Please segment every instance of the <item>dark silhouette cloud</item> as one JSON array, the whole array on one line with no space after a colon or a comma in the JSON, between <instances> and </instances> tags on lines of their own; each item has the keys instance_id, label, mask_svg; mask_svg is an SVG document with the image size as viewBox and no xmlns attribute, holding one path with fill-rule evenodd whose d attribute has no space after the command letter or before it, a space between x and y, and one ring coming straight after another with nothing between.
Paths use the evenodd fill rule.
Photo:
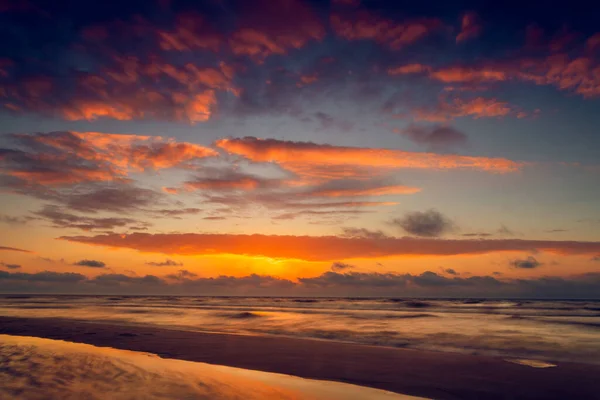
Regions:
<instances>
[{"instance_id":1,"label":"dark silhouette cloud","mask_svg":"<svg viewBox=\"0 0 600 400\"><path fill-rule=\"evenodd\" d=\"M84 281L87 278L81 274L71 272L61 273L49 271L45 271L36 273L28 273L16 272L12 273L4 271L0 271L0 280L17 281L40 282L69 283L75 283Z\"/></svg>"},{"instance_id":2,"label":"dark silhouette cloud","mask_svg":"<svg viewBox=\"0 0 600 400\"><path fill-rule=\"evenodd\" d=\"M453 222L436 210L431 209L424 212L410 212L406 214L401 218L397 218L391 221L392 225L399 227L409 234L424 237L438 237L453 230L454 226Z\"/></svg>"},{"instance_id":3,"label":"dark silhouette cloud","mask_svg":"<svg viewBox=\"0 0 600 400\"><path fill-rule=\"evenodd\" d=\"M466 237L489 237L494 235L490 233L480 232L475 232L473 233L467 233L461 234L461 236Z\"/></svg>"},{"instance_id":4,"label":"dark silhouette cloud","mask_svg":"<svg viewBox=\"0 0 600 400\"><path fill-rule=\"evenodd\" d=\"M118 218L97 218L77 215L67 212L60 207L53 205L46 205L41 210L34 213L36 215L52 223L54 227L65 228L71 228L80 229L85 231L98 230L111 230L117 228L124 228L129 227L130 229L139 228L147 228L149 224L130 218L126 218L122 217Z\"/></svg>"},{"instance_id":5,"label":"dark silhouette cloud","mask_svg":"<svg viewBox=\"0 0 600 400\"><path fill-rule=\"evenodd\" d=\"M315 277L299 278L297 282L275 277L255 274L241 277L223 276L208 278L199 278L191 271L182 270L161 278L153 275L133 276L118 274L104 274L91 278L75 273L40 272L35 274L0 271L0 292L65 293L178 294L196 294L201 293L215 295L247 294L262 295L292 295L387 296L398 297L441 296L501 298L512 297L535 298L596 298L600 287L600 273L591 273L566 277L548 277L525 279L500 279L490 276L448 277L428 271L416 275L410 274L346 272L329 271Z\"/></svg>"},{"instance_id":6,"label":"dark silhouette cloud","mask_svg":"<svg viewBox=\"0 0 600 400\"><path fill-rule=\"evenodd\" d=\"M350 264L339 262L334 262L331 266L331 270L336 272L341 271L352 269L356 268L355 267L355 266Z\"/></svg>"},{"instance_id":7,"label":"dark silhouette cloud","mask_svg":"<svg viewBox=\"0 0 600 400\"><path fill-rule=\"evenodd\" d=\"M31 251L22 249L11 247L4 246L0 246L0 251L12 251L28 253L34 253Z\"/></svg>"},{"instance_id":8,"label":"dark silhouette cloud","mask_svg":"<svg viewBox=\"0 0 600 400\"><path fill-rule=\"evenodd\" d=\"M146 265L154 266L158 267L171 266L183 266L183 263L174 261L175 260L167 259L165 261L159 262L146 262Z\"/></svg>"},{"instance_id":9,"label":"dark silhouette cloud","mask_svg":"<svg viewBox=\"0 0 600 400\"><path fill-rule=\"evenodd\" d=\"M15 264L10 264L2 262L0 262L0 266L2 266L8 269L13 270L20 269L21 267L21 265Z\"/></svg>"},{"instance_id":10,"label":"dark silhouette cloud","mask_svg":"<svg viewBox=\"0 0 600 400\"><path fill-rule=\"evenodd\" d=\"M599 261L600 263L600 255L594 257L590 260L595 261Z\"/></svg>"},{"instance_id":11,"label":"dark silhouette cloud","mask_svg":"<svg viewBox=\"0 0 600 400\"><path fill-rule=\"evenodd\" d=\"M74 263L73 265L89 267L94 268L102 268L107 267L105 263L101 261L84 259Z\"/></svg>"},{"instance_id":12,"label":"dark silhouette cloud","mask_svg":"<svg viewBox=\"0 0 600 400\"><path fill-rule=\"evenodd\" d=\"M525 259L518 259L512 260L510 261L510 265L516 268L525 269L533 269L543 265L542 263L538 261L535 257L531 256L529 256Z\"/></svg>"},{"instance_id":13,"label":"dark silhouette cloud","mask_svg":"<svg viewBox=\"0 0 600 400\"><path fill-rule=\"evenodd\" d=\"M80 193L74 193L65 198L65 206L75 211L95 213L100 211L121 212L131 211L149 206L155 206L163 198L163 194L149 189L140 188L127 184L119 184L117 185L100 187Z\"/></svg>"},{"instance_id":14,"label":"dark silhouette cloud","mask_svg":"<svg viewBox=\"0 0 600 400\"><path fill-rule=\"evenodd\" d=\"M126 287L132 285L158 286L166 284L163 280L153 275L147 275L143 277L133 276L129 276L122 274L103 274L90 279L86 283L91 285L95 285L109 287L119 287L123 286Z\"/></svg>"},{"instance_id":15,"label":"dark silhouette cloud","mask_svg":"<svg viewBox=\"0 0 600 400\"><path fill-rule=\"evenodd\" d=\"M431 126L425 126L412 125L402 130L395 130L395 132L405 137L418 144L424 145L433 150L442 150L464 145L467 141L467 137L464 133L459 131L454 128L447 126L441 126L437 125Z\"/></svg>"},{"instance_id":16,"label":"dark silhouette cloud","mask_svg":"<svg viewBox=\"0 0 600 400\"><path fill-rule=\"evenodd\" d=\"M448 268L443 271L446 273L452 275L459 275L455 270L451 268Z\"/></svg>"},{"instance_id":17,"label":"dark silhouette cloud","mask_svg":"<svg viewBox=\"0 0 600 400\"><path fill-rule=\"evenodd\" d=\"M380 230L370 230L363 228L344 227L342 230L342 237L353 238L378 239L383 239L390 237Z\"/></svg>"},{"instance_id":18,"label":"dark silhouette cloud","mask_svg":"<svg viewBox=\"0 0 600 400\"><path fill-rule=\"evenodd\" d=\"M179 281L190 280L199 276L195 273L191 272L187 270L179 270L177 273L173 274L166 275L165 278L171 279Z\"/></svg>"}]
</instances>

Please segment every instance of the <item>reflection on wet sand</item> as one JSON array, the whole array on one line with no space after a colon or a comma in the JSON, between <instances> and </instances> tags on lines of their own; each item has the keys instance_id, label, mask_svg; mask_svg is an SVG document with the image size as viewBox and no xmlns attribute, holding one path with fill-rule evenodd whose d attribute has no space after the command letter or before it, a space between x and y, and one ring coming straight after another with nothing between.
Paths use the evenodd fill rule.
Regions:
<instances>
[{"instance_id":1,"label":"reflection on wet sand","mask_svg":"<svg viewBox=\"0 0 600 400\"><path fill-rule=\"evenodd\" d=\"M0 335L0 398L15 399L124 399L300 399L418 399L413 397L341 383L309 380L285 375L260 372L228 367L161 358L156 355L39 338Z\"/></svg>"}]
</instances>

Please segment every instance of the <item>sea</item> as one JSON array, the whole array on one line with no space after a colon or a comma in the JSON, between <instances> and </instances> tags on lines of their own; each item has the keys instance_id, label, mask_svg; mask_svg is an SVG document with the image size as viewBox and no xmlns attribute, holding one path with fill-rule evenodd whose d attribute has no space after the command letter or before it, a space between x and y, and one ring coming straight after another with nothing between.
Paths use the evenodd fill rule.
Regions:
<instances>
[{"instance_id":1,"label":"sea","mask_svg":"<svg viewBox=\"0 0 600 400\"><path fill-rule=\"evenodd\" d=\"M131 296L102 296L0 295L0 316L39 318L58 318L131 325L142 325L189 331L269 336L270 335L422 350L487 355L501 357L600 364L600 300L450 299L366 298L217 297Z\"/></svg>"}]
</instances>

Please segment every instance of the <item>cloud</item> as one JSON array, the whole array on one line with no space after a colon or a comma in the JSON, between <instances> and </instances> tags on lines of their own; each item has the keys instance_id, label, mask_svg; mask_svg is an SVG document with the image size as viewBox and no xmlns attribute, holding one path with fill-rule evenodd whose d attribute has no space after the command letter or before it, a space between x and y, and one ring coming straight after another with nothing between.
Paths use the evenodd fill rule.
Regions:
<instances>
[{"instance_id":1,"label":"cloud","mask_svg":"<svg viewBox=\"0 0 600 400\"><path fill-rule=\"evenodd\" d=\"M401 218L397 218L391 221L391 224L400 228L412 235L424 237L438 237L453 230L454 226L453 222L436 210L431 209L424 212L410 212L406 214Z\"/></svg>"},{"instance_id":2,"label":"cloud","mask_svg":"<svg viewBox=\"0 0 600 400\"><path fill-rule=\"evenodd\" d=\"M197 160L218 155L214 150L195 144L183 142L176 142L172 139L137 135L125 135L90 132L59 131L55 132L28 134L14 134L8 136L14 144L13 148L0 149L0 171L29 183L50 186L60 186L88 182L121 181L127 178L129 173L178 167L184 168Z\"/></svg>"},{"instance_id":3,"label":"cloud","mask_svg":"<svg viewBox=\"0 0 600 400\"><path fill-rule=\"evenodd\" d=\"M198 275L189 271L185 270L180 270L175 274L170 274L165 276L165 278L174 280L179 281L191 280L192 279L197 277Z\"/></svg>"},{"instance_id":4,"label":"cloud","mask_svg":"<svg viewBox=\"0 0 600 400\"><path fill-rule=\"evenodd\" d=\"M45 271L31 274L32 273L10 272L0 271L0 280L17 281L42 282L63 283L75 283L83 281L87 278L84 275L71 272L61 273L49 271Z\"/></svg>"},{"instance_id":5,"label":"cloud","mask_svg":"<svg viewBox=\"0 0 600 400\"><path fill-rule=\"evenodd\" d=\"M110 186L106 185L81 192L72 193L60 200L65 201L65 206L76 211L90 213L94 213L99 211L124 212L156 205L162 197L161 193L149 189L141 188L125 184L119 184Z\"/></svg>"},{"instance_id":6,"label":"cloud","mask_svg":"<svg viewBox=\"0 0 600 400\"><path fill-rule=\"evenodd\" d=\"M455 147L464 145L467 141L467 136L463 133L451 127L445 126L431 126L427 127L414 125L411 125L405 129L401 130L396 129L395 132L406 137L417 144L422 144L434 149L442 149Z\"/></svg>"},{"instance_id":7,"label":"cloud","mask_svg":"<svg viewBox=\"0 0 600 400\"><path fill-rule=\"evenodd\" d=\"M66 212L59 207L54 205L46 205L41 210L34 213L36 215L51 222L54 227L63 228L71 228L80 229L85 231L100 230L111 230L117 228L123 228L128 227L132 229L135 227L147 227L149 224L130 218L117 217L109 218L97 218L81 216Z\"/></svg>"},{"instance_id":8,"label":"cloud","mask_svg":"<svg viewBox=\"0 0 600 400\"><path fill-rule=\"evenodd\" d=\"M493 98L476 97L471 99L466 99L455 98L450 101L442 98L434 108L416 108L410 111L410 116L417 121L440 122L446 122L457 118L466 117L471 117L476 119L483 118L497 118L507 116L513 114L517 115L517 110L506 102L503 102Z\"/></svg>"},{"instance_id":9,"label":"cloud","mask_svg":"<svg viewBox=\"0 0 600 400\"><path fill-rule=\"evenodd\" d=\"M12 264L1 262L0 261L0 266L2 266L10 270L20 269L21 267L21 265L16 264Z\"/></svg>"},{"instance_id":10,"label":"cloud","mask_svg":"<svg viewBox=\"0 0 600 400\"><path fill-rule=\"evenodd\" d=\"M524 269L532 269L537 268L543 264L536 259L536 258L532 256L529 256L525 259L519 259L511 260L509 264L515 268Z\"/></svg>"},{"instance_id":11,"label":"cloud","mask_svg":"<svg viewBox=\"0 0 600 400\"><path fill-rule=\"evenodd\" d=\"M31 251L18 248L4 246L0 246L0 251L11 251L29 253L34 253Z\"/></svg>"},{"instance_id":12,"label":"cloud","mask_svg":"<svg viewBox=\"0 0 600 400\"><path fill-rule=\"evenodd\" d=\"M184 183L184 187L189 191L198 190L214 190L218 191L239 190L253 190L263 188L276 188L282 186L283 182L278 179L268 179L241 172L228 169L223 170L219 169L205 169L205 174L196 177L192 180L189 180Z\"/></svg>"},{"instance_id":13,"label":"cloud","mask_svg":"<svg viewBox=\"0 0 600 400\"><path fill-rule=\"evenodd\" d=\"M378 240L385 239L389 239L390 237L380 230L370 230L363 228L344 227L342 230L342 237L351 238L358 238Z\"/></svg>"},{"instance_id":14,"label":"cloud","mask_svg":"<svg viewBox=\"0 0 600 400\"><path fill-rule=\"evenodd\" d=\"M355 268L355 266L350 264L339 262L334 262L331 266L331 270L337 272Z\"/></svg>"},{"instance_id":15,"label":"cloud","mask_svg":"<svg viewBox=\"0 0 600 400\"><path fill-rule=\"evenodd\" d=\"M466 237L479 237L483 238L484 237L488 237L493 236L493 234L484 232L474 232L470 233L467 233L461 234L461 236Z\"/></svg>"},{"instance_id":16,"label":"cloud","mask_svg":"<svg viewBox=\"0 0 600 400\"><path fill-rule=\"evenodd\" d=\"M377 239L356 237L320 236L300 236L212 234L181 233L163 234L133 233L131 234L111 234L92 236L64 236L60 239L76 243L84 243L112 248L128 248L147 253L154 253L188 255L239 254L277 258L289 258L313 261L336 261L357 258L374 258L407 255L443 255L480 254L507 251L529 251L533 249L561 254L596 254L600 252L600 242L559 241L506 239L489 240L483 239L459 240L426 238L394 237ZM429 232L438 230L432 228Z\"/></svg>"},{"instance_id":17,"label":"cloud","mask_svg":"<svg viewBox=\"0 0 600 400\"><path fill-rule=\"evenodd\" d=\"M365 10L361 10L357 12L350 10L346 12L333 13L330 17L330 23L332 28L336 35L346 40L352 41L357 40L371 40L386 46L394 50L398 50L404 47L414 43L430 34L443 28L443 24L439 19L433 18L425 18L409 20L402 22L398 22L384 18Z\"/></svg>"},{"instance_id":18,"label":"cloud","mask_svg":"<svg viewBox=\"0 0 600 400\"><path fill-rule=\"evenodd\" d=\"M493 172L513 172L519 170L524 164L501 158L474 157L451 155L443 155L432 153L421 153L396 150L369 148L345 147L303 142L284 141L275 139L261 139L253 137L240 138L222 139L216 142L218 146L230 153L242 156L254 162L274 162L291 171L300 169L305 173L313 165L324 167L334 166L361 166L373 168L396 169L408 168L413 169L472 169Z\"/></svg>"},{"instance_id":19,"label":"cloud","mask_svg":"<svg viewBox=\"0 0 600 400\"><path fill-rule=\"evenodd\" d=\"M598 256L595 256L590 260L595 261L599 261L600 263L600 255L596 255Z\"/></svg>"},{"instance_id":20,"label":"cloud","mask_svg":"<svg viewBox=\"0 0 600 400\"><path fill-rule=\"evenodd\" d=\"M5 223L11 225L22 225L26 224L36 218L25 216L16 216L0 215L0 223Z\"/></svg>"},{"instance_id":21,"label":"cloud","mask_svg":"<svg viewBox=\"0 0 600 400\"><path fill-rule=\"evenodd\" d=\"M325 28L318 16L307 3L297 0L291 0L283 2L273 2L266 0L260 0L251 6L247 5L240 11L242 16L238 25L238 29L230 36L229 43L233 54L248 56L261 63L267 57L274 54L284 55L290 50L302 48L310 41L321 41L325 35Z\"/></svg>"},{"instance_id":22,"label":"cloud","mask_svg":"<svg viewBox=\"0 0 600 400\"><path fill-rule=\"evenodd\" d=\"M459 275L455 270L451 268L448 268L443 271L446 273L452 275Z\"/></svg>"},{"instance_id":23,"label":"cloud","mask_svg":"<svg viewBox=\"0 0 600 400\"><path fill-rule=\"evenodd\" d=\"M140 285L149 286L158 286L166 284L162 279L152 275L147 275L142 277L132 276L134 277L121 274L102 274L90 279L88 279L86 283L93 285L105 287L127 287Z\"/></svg>"},{"instance_id":24,"label":"cloud","mask_svg":"<svg viewBox=\"0 0 600 400\"><path fill-rule=\"evenodd\" d=\"M167 259L165 261L159 262L147 262L144 264L157 267L172 266L183 266L183 263L174 261L175 260Z\"/></svg>"},{"instance_id":25,"label":"cloud","mask_svg":"<svg viewBox=\"0 0 600 400\"><path fill-rule=\"evenodd\" d=\"M103 268L107 265L103 262L95 260L91 260L85 259L74 263L73 265L89 267L94 268Z\"/></svg>"},{"instance_id":26,"label":"cloud","mask_svg":"<svg viewBox=\"0 0 600 400\"><path fill-rule=\"evenodd\" d=\"M477 14L473 12L468 12L463 15L461 22L461 30L456 37L456 43L462 42L478 37L481 33L483 29Z\"/></svg>"},{"instance_id":27,"label":"cloud","mask_svg":"<svg viewBox=\"0 0 600 400\"><path fill-rule=\"evenodd\" d=\"M428 271L419 274L367 273L353 271L341 272L328 271L318 276L301 278L296 282L267 275L223 276L200 278L193 272L182 270L160 278L153 275L139 276L129 276L121 274L104 274L91 278L75 273L40 272L35 274L0 271L0 293L59 293L138 294L193 294L202 293L210 295L305 295L353 296L454 297L518 298L596 298L600 285L600 274L594 273L564 277L548 277L525 279L500 279L490 276L472 276L465 278L452 275L448 277Z\"/></svg>"}]
</instances>

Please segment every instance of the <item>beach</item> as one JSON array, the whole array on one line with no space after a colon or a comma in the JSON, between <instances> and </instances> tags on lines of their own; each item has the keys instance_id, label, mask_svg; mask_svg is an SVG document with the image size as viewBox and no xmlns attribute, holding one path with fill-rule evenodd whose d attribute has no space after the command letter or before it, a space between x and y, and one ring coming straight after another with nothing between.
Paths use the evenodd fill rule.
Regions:
<instances>
[{"instance_id":1,"label":"beach","mask_svg":"<svg viewBox=\"0 0 600 400\"><path fill-rule=\"evenodd\" d=\"M310 380L289 376L193 362L162 358L150 353L144 353L90 345L29 337L0 335L0 398L15 400L49 399L126 400L142 399L147 400L189 399L202 400L233 400L238 399L257 400L272 399L301 400L305 399L320 400L359 400L367 398L375 400L419 400L420 398L342 383Z\"/></svg>"},{"instance_id":2,"label":"beach","mask_svg":"<svg viewBox=\"0 0 600 400\"><path fill-rule=\"evenodd\" d=\"M318 340L313 340L274 336L195 332L151 326L57 319L0 317L0 334L38 337L155 354L160 357L228 366L250 370L278 373L312 379L347 383L414 396L439 399L589 399L600 398L600 366L573 362L558 362L532 366L520 361L498 357L415 350Z\"/></svg>"}]
</instances>

